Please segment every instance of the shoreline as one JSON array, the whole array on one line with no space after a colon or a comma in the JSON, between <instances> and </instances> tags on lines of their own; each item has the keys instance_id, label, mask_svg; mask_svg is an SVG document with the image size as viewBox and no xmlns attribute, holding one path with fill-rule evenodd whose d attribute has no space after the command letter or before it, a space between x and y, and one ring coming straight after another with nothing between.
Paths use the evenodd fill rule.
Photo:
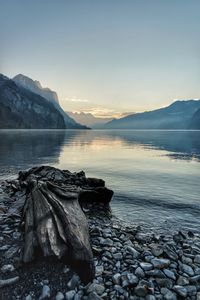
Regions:
<instances>
[{"instance_id":1,"label":"shoreline","mask_svg":"<svg viewBox=\"0 0 200 300\"><path fill-rule=\"evenodd\" d=\"M161 299L169 300L178 299L200 299L200 236L191 232L187 234L181 232L167 235L150 234L135 226L129 226L112 216L107 208L99 204L85 210L89 225L90 239L94 257L95 271L95 278L92 283L85 285L81 283L77 275L62 261L56 259L40 257L27 265L23 265L20 260L20 253L23 240L20 224L20 216L16 214L8 214L8 209L14 201L0 189L1 204L0 225L0 249L1 257L0 261L1 275L0 281L15 277L15 282L11 285L0 288L0 299L24 299L28 300L41 299L54 299L58 300L67 299L90 299L131 299L135 300L144 299L150 300Z\"/></svg>"}]
</instances>

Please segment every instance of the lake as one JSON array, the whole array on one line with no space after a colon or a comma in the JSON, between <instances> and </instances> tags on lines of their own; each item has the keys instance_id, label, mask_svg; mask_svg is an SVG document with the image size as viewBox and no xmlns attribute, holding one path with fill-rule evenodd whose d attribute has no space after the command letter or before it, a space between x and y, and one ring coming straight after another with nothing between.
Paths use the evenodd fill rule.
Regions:
<instances>
[{"instance_id":1,"label":"lake","mask_svg":"<svg viewBox=\"0 0 200 300\"><path fill-rule=\"evenodd\" d=\"M84 170L87 176L103 178L106 182L107 186L114 190L115 194L111 206L114 215L126 222L142 226L146 230L153 230L159 232L178 229L199 231L200 227L200 131L151 131L117 130L90 130L86 131L72 130L0 130L0 179L12 177L19 171L36 165L45 164L72 171Z\"/></svg>"}]
</instances>

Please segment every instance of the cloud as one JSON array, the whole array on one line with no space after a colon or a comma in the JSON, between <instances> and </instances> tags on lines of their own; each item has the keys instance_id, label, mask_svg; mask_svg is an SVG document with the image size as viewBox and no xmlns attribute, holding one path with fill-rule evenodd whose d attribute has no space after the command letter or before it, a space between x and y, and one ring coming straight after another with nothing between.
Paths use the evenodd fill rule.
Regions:
<instances>
[{"instance_id":1,"label":"cloud","mask_svg":"<svg viewBox=\"0 0 200 300\"><path fill-rule=\"evenodd\" d=\"M72 102L86 103L90 101L87 99L80 98L74 97L70 98L65 98L65 101Z\"/></svg>"}]
</instances>

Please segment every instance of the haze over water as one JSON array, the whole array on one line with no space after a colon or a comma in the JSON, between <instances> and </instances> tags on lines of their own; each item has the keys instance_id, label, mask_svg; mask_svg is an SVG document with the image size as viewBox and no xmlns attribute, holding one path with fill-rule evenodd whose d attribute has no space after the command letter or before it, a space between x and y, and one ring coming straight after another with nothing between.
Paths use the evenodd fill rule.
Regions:
<instances>
[{"instance_id":1,"label":"haze over water","mask_svg":"<svg viewBox=\"0 0 200 300\"><path fill-rule=\"evenodd\" d=\"M153 131L113 130L85 131L71 130L67 131L57 130L20 130L1 130L0 135L0 157L1 179L14 175L20 170L41 164L46 164L72 171L84 170L87 176L104 178L106 185L114 190L115 194L111 204L113 214L117 217L132 224L141 225L149 230L152 228L161 231L180 229L200 230L200 184L200 131Z\"/></svg>"}]
</instances>

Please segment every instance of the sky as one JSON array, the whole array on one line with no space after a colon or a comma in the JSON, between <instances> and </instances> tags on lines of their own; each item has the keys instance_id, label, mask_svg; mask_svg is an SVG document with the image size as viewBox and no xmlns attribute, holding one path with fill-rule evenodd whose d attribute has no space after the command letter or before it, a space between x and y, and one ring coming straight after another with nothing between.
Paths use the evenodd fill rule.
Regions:
<instances>
[{"instance_id":1,"label":"sky","mask_svg":"<svg viewBox=\"0 0 200 300\"><path fill-rule=\"evenodd\" d=\"M59 97L61 106L67 111L80 111L91 112L98 116L118 116L127 112L137 112L165 106L177 99L185 99L200 98L200 0L70 0L0 0L0 72L9 77L21 73L40 81L43 86L48 87L56 91Z\"/></svg>"}]
</instances>

